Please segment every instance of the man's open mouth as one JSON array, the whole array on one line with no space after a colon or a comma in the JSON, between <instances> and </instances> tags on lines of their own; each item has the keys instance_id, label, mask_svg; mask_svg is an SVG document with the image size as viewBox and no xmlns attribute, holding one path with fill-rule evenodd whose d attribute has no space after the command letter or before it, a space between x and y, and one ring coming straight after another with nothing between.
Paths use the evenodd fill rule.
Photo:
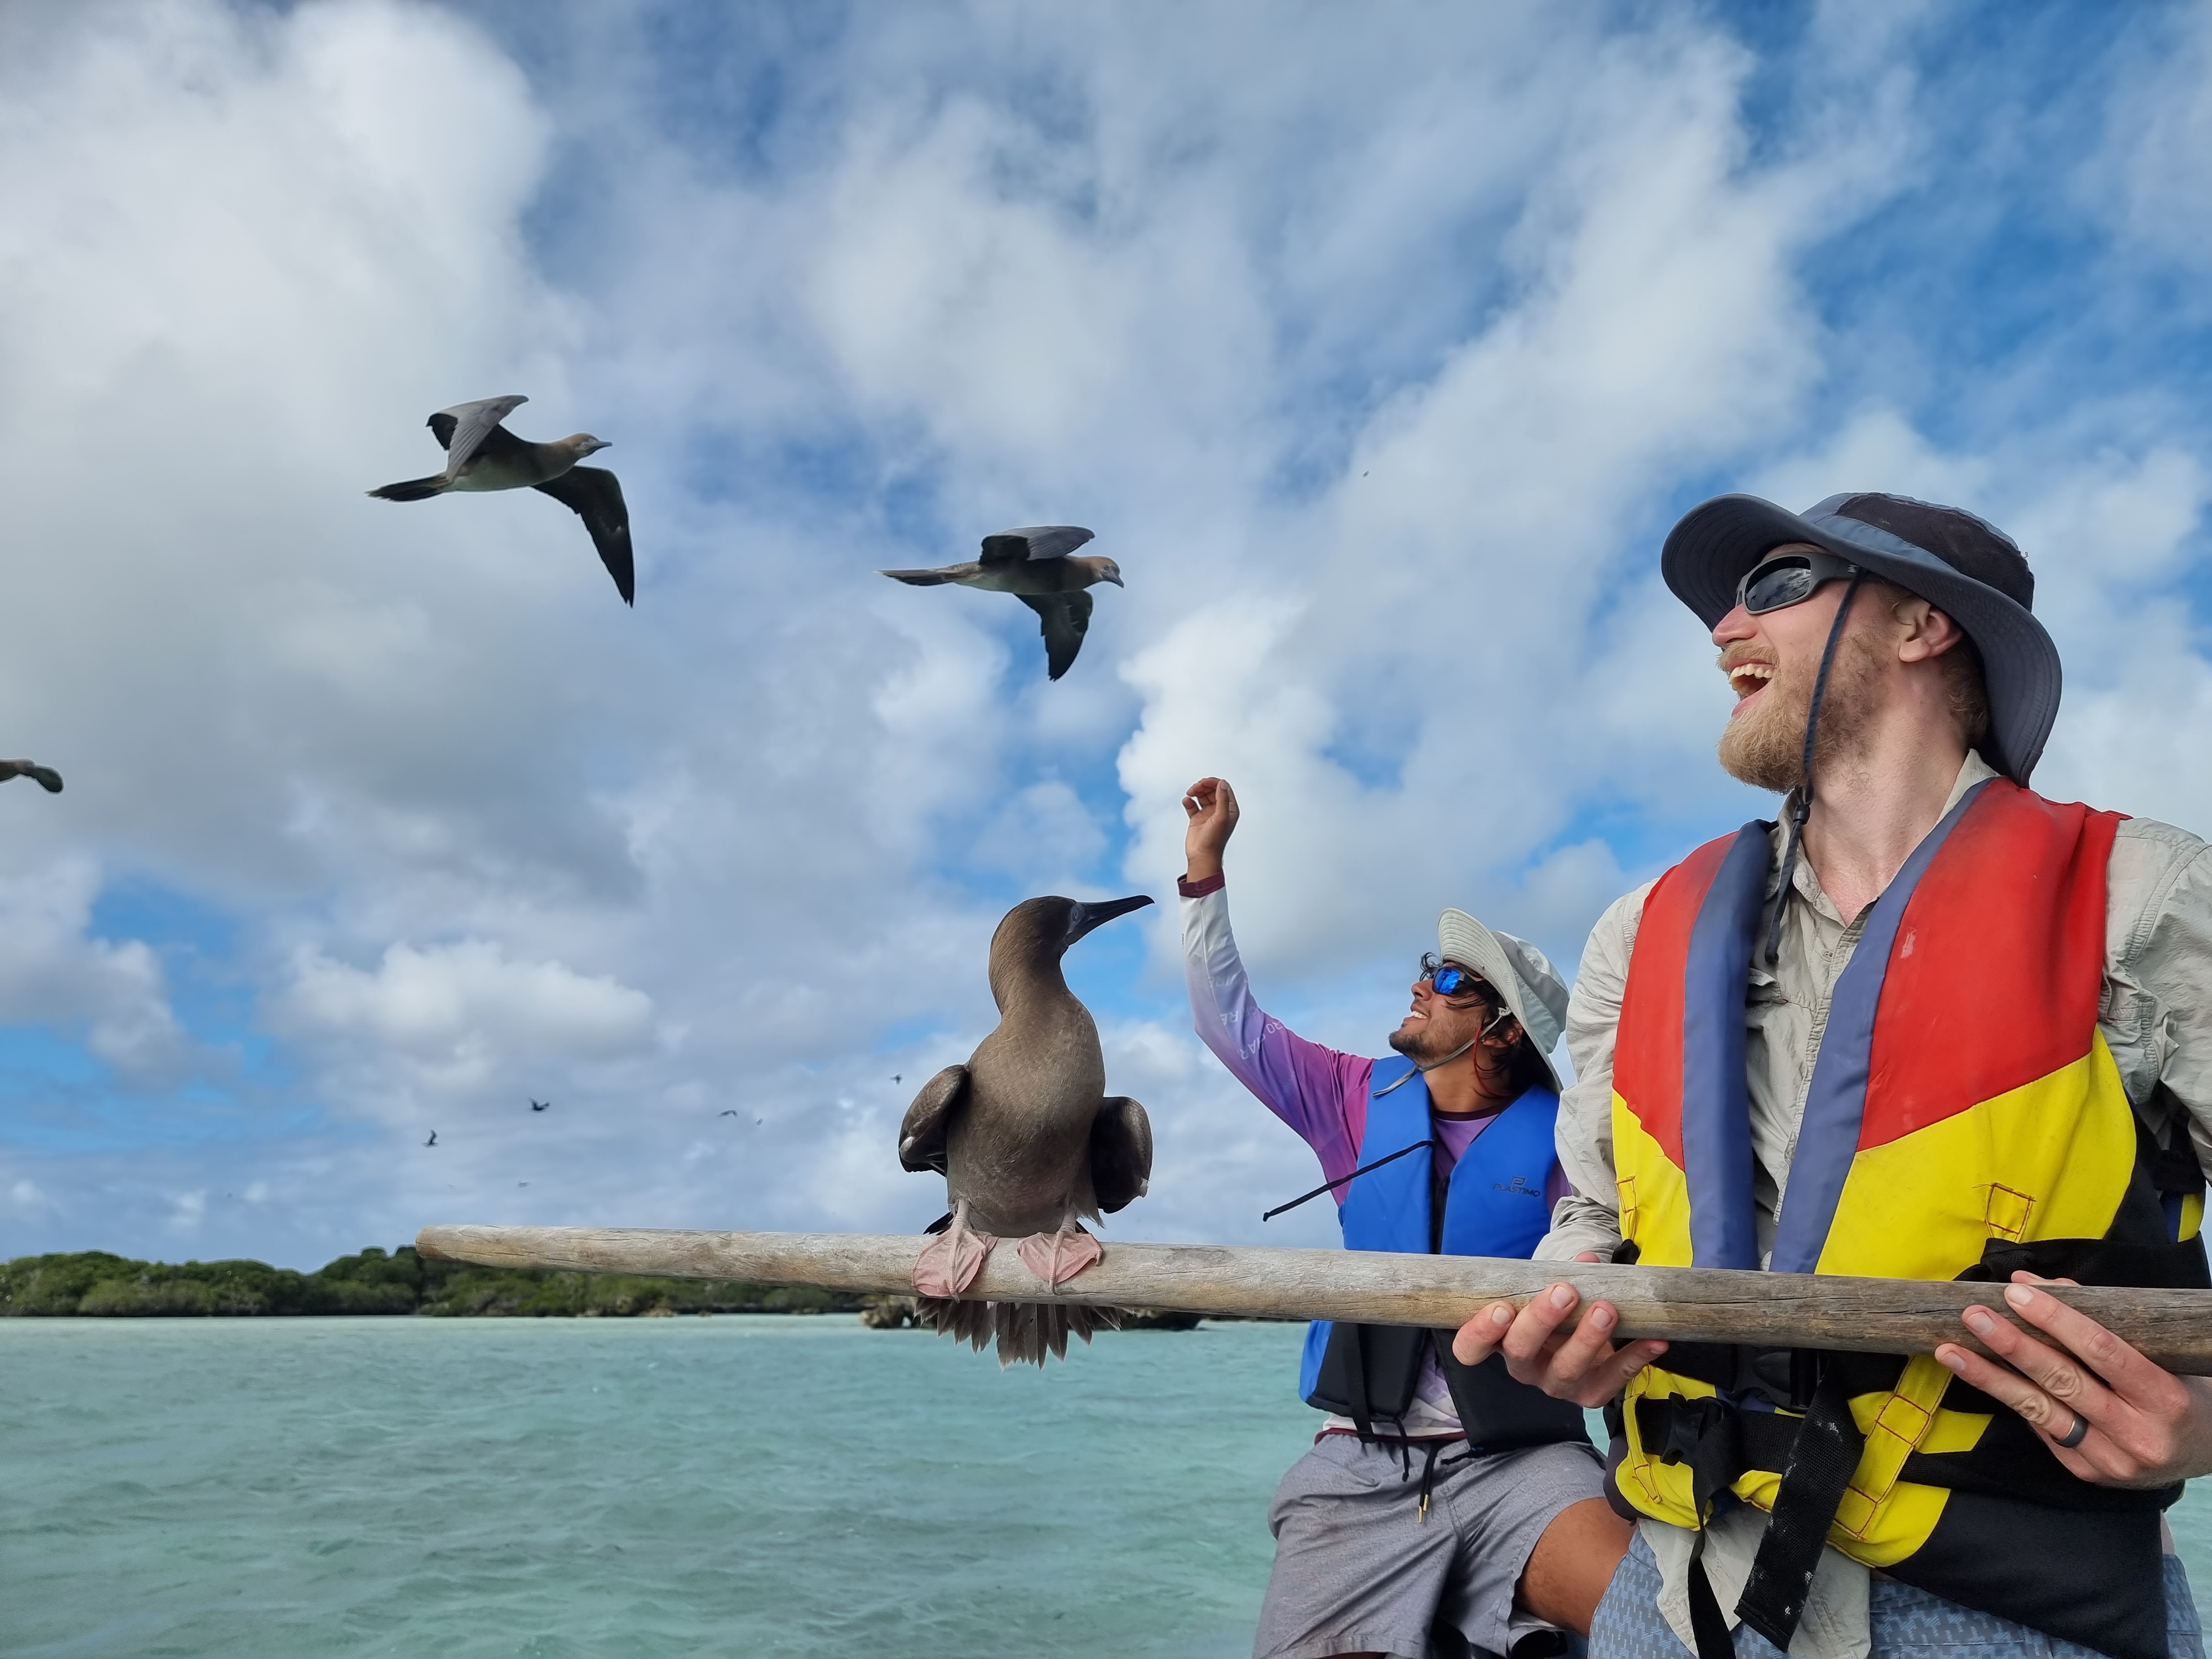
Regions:
<instances>
[{"instance_id":1,"label":"man's open mouth","mask_svg":"<svg viewBox=\"0 0 2212 1659\"><path fill-rule=\"evenodd\" d=\"M1729 684L1741 701L1747 699L1761 690L1774 678L1775 665L1765 662L1747 661L1735 665L1727 671Z\"/></svg>"}]
</instances>

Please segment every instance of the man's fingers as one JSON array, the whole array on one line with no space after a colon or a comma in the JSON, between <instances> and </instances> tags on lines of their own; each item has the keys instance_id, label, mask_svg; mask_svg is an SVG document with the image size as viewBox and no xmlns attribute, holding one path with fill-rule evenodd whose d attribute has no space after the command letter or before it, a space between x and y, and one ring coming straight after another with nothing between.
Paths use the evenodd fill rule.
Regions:
<instances>
[{"instance_id":1,"label":"man's fingers","mask_svg":"<svg viewBox=\"0 0 2212 1659\"><path fill-rule=\"evenodd\" d=\"M1936 1349L1935 1358L1964 1381L2013 1410L2042 1435L2060 1462L2075 1475L2095 1480L2104 1473L2089 1458L2087 1438L2071 1449L2058 1443L2071 1430L2076 1413L2075 1408L2055 1401L2015 1371L1958 1345L1945 1344Z\"/></svg>"},{"instance_id":2,"label":"man's fingers","mask_svg":"<svg viewBox=\"0 0 2212 1659\"><path fill-rule=\"evenodd\" d=\"M1486 1307L1462 1326L1452 1340L1453 1355L1463 1364L1476 1365L1490 1357L1510 1326L1516 1312L1510 1304L1498 1303Z\"/></svg>"},{"instance_id":3,"label":"man's fingers","mask_svg":"<svg viewBox=\"0 0 2212 1659\"><path fill-rule=\"evenodd\" d=\"M2092 1374L2112 1386L2112 1390L2136 1407L2154 1412L2179 1412L2186 1407L2186 1389L2178 1378L2156 1365L2102 1325L2018 1276L2004 1293L2006 1303L2021 1319L2055 1339L2067 1352L2063 1358L2007 1324L2005 1333L2039 1351L2023 1362L1979 1328L1974 1334L2056 1397L2066 1400L2078 1376L2085 1380Z\"/></svg>"},{"instance_id":4,"label":"man's fingers","mask_svg":"<svg viewBox=\"0 0 2212 1659\"><path fill-rule=\"evenodd\" d=\"M1616 1311L1608 1303L1593 1303L1570 1334L1553 1350L1548 1368L1553 1384L1579 1391L1587 1374L1613 1357L1611 1334L1619 1322Z\"/></svg>"},{"instance_id":5,"label":"man's fingers","mask_svg":"<svg viewBox=\"0 0 2212 1659\"><path fill-rule=\"evenodd\" d=\"M1559 1327L1571 1318L1579 1299L1573 1286L1559 1283L1528 1300L1511 1323L1499 1346L1506 1356L1509 1370L1522 1381L1534 1381L1543 1367L1538 1364L1548 1343ZM1531 1375L1522 1376L1523 1367L1533 1368Z\"/></svg>"}]
</instances>

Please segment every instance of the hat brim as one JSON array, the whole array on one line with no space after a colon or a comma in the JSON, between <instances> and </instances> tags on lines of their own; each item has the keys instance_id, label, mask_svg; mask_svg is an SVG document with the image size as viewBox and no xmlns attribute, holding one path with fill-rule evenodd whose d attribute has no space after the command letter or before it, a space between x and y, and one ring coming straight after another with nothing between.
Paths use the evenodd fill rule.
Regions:
<instances>
[{"instance_id":1,"label":"hat brim","mask_svg":"<svg viewBox=\"0 0 2212 1659\"><path fill-rule=\"evenodd\" d=\"M1539 1018L1532 1018L1527 990L1511 957L1492 931L1465 911L1447 908L1439 922L1439 953L1474 971L1496 990L1528 1040L1528 1046L1547 1071L1553 1094L1560 1093L1564 1086L1550 1058L1549 1048L1556 1046L1560 1034L1555 1019L1545 1010ZM1540 1048L1539 1039L1548 1030L1553 1042ZM1446 927L1452 935L1447 941Z\"/></svg>"},{"instance_id":2,"label":"hat brim","mask_svg":"<svg viewBox=\"0 0 2212 1659\"><path fill-rule=\"evenodd\" d=\"M1711 629L1735 606L1737 584L1769 552L1785 543L1808 542L1929 601L1958 623L1976 646L1983 662L1990 708L1990 732L1979 746L1992 767L2025 787L2043 751L2059 706L2063 678L2057 647L2033 613L2013 599L1891 532L1832 512L1850 496L1835 496L1801 515L1751 495L1727 495L1705 501L1684 516L1668 535L1662 551L1662 573L1670 590Z\"/></svg>"}]
</instances>

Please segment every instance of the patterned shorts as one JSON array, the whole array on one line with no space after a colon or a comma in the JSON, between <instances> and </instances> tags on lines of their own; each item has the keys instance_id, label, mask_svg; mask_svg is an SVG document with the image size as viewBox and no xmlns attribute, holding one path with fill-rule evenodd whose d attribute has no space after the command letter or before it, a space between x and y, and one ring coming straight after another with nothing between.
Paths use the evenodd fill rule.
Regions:
<instances>
[{"instance_id":1,"label":"patterned shorts","mask_svg":"<svg viewBox=\"0 0 2212 1659\"><path fill-rule=\"evenodd\" d=\"M1973 1611L1891 1578L1876 1577L1871 1581L1869 1607L1873 1659L2102 1659L2093 1650L1985 1613ZM1589 1659L1692 1659L1657 1607L1662 1579L1650 1547L1638 1534L1595 1613L1588 1645ZM2202 1631L2185 1570L2178 1558L2163 1559L2170 1659L2206 1659ZM1740 1625L1733 1633L1737 1659L1784 1659L1779 1650L1753 1630Z\"/></svg>"}]
</instances>

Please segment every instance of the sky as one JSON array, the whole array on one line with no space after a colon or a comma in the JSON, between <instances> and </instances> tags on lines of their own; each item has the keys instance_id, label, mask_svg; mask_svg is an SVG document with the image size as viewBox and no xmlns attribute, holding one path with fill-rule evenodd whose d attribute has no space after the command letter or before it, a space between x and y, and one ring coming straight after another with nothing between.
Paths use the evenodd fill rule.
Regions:
<instances>
[{"instance_id":1,"label":"sky","mask_svg":"<svg viewBox=\"0 0 2212 1659\"><path fill-rule=\"evenodd\" d=\"M1989 3L906 6L94 1L0 9L0 750L59 768L65 793L0 786L0 1257L70 1249L307 1267L442 1222L909 1231L942 1211L942 1182L898 1169L895 1127L920 1080L965 1056L996 1020L983 969L997 918L1029 894L1158 900L1079 945L1067 973L1100 1022L1110 1088L1146 1104L1158 1148L1152 1187L1107 1237L1325 1244L1328 1206L1259 1220L1314 1180L1312 1158L1191 1035L1176 926L1184 786L1218 773L1245 808L1228 860L1231 912L1261 1004L1316 1041L1379 1054L1444 904L1537 940L1567 975L1611 899L1772 803L1726 780L1711 754L1729 699L1703 631L1656 578L1666 528L1706 495L1745 489L1800 509L1840 490L1884 489L1971 507L2020 540L2068 676L2043 792L2212 830L2212 6ZM522 436L596 433L631 507L639 595L624 611L573 517L534 493L390 505L363 492L436 467L429 410L510 392ZM1121 568L1067 678L1048 684L1031 613L1003 596L896 586L876 570L971 557L981 535L1033 522L1086 525Z\"/></svg>"}]
</instances>

